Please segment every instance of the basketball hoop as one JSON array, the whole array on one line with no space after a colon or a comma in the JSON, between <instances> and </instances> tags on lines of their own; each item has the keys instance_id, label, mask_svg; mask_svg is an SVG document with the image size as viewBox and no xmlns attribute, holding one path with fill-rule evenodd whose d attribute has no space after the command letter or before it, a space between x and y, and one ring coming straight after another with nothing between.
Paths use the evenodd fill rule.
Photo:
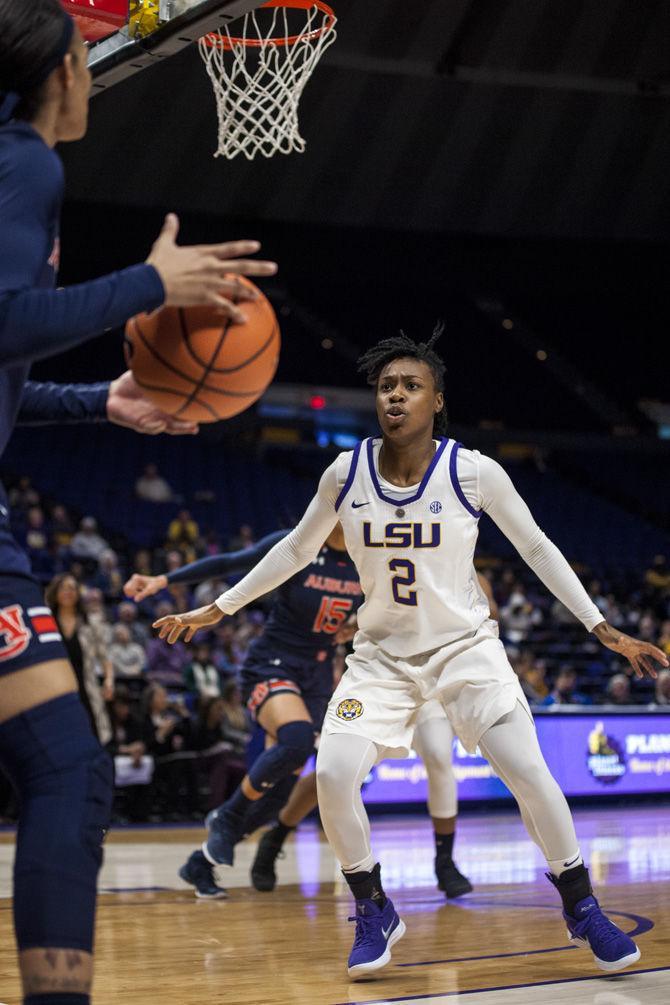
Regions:
<instances>
[{"instance_id":1,"label":"basketball hoop","mask_svg":"<svg viewBox=\"0 0 670 1005\"><path fill-rule=\"evenodd\" d=\"M306 144L299 131L298 106L304 88L320 58L336 37L334 11L322 0L270 0L257 10L243 16L238 35L232 35L227 27L220 33L208 34L199 40L199 49L214 89L218 118L218 146L214 155L231 159L240 154L251 160L259 153L268 158L277 153L303 152Z\"/></svg>"}]
</instances>

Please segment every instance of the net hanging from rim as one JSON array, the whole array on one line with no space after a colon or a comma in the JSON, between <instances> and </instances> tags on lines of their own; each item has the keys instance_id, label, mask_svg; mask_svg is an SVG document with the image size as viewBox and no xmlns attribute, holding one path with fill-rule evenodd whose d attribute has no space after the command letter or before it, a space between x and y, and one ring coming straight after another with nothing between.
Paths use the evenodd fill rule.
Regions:
<instances>
[{"instance_id":1,"label":"net hanging from rim","mask_svg":"<svg viewBox=\"0 0 670 1005\"><path fill-rule=\"evenodd\" d=\"M231 159L241 154L251 161L258 153L268 158L277 153L304 152L306 143L299 130L298 105L304 88L321 56L336 38L336 18L332 9L322 0L271 0L234 23L236 35L227 27L220 33L206 35L199 40L199 49L214 89L218 118L218 145L214 155Z\"/></svg>"}]
</instances>

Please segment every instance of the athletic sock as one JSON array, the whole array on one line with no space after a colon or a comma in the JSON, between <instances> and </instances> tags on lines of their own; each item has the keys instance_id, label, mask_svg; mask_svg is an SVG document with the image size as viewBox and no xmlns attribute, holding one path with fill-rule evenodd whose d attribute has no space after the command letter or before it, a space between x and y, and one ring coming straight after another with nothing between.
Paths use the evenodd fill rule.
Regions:
<instances>
[{"instance_id":1,"label":"athletic sock","mask_svg":"<svg viewBox=\"0 0 670 1005\"><path fill-rule=\"evenodd\" d=\"M383 908L387 899L383 890L380 872L380 866L378 862L370 872L343 873L353 895L356 900L373 900L378 907Z\"/></svg>"},{"instance_id":2,"label":"athletic sock","mask_svg":"<svg viewBox=\"0 0 670 1005\"><path fill-rule=\"evenodd\" d=\"M273 843L279 846L282 846L288 836L295 828L295 826L290 826L284 825L279 819L271 830L273 839Z\"/></svg>"},{"instance_id":3,"label":"athletic sock","mask_svg":"<svg viewBox=\"0 0 670 1005\"><path fill-rule=\"evenodd\" d=\"M439 834L435 831L435 840L436 854L438 858L445 858L452 859L453 847L455 836L455 832L448 834Z\"/></svg>"},{"instance_id":4,"label":"athletic sock","mask_svg":"<svg viewBox=\"0 0 670 1005\"><path fill-rule=\"evenodd\" d=\"M64 994L58 993L56 994L47 994L31 995L24 998L24 1005L90 1005L90 996L67 993Z\"/></svg>"},{"instance_id":5,"label":"athletic sock","mask_svg":"<svg viewBox=\"0 0 670 1005\"><path fill-rule=\"evenodd\" d=\"M558 860L548 860L548 865L551 872L554 876L559 877L568 871L585 864L578 848L575 853Z\"/></svg>"},{"instance_id":6,"label":"athletic sock","mask_svg":"<svg viewBox=\"0 0 670 1005\"><path fill-rule=\"evenodd\" d=\"M546 874L548 878L557 889L561 897L565 913L574 918L574 910L577 903L593 894L587 868L583 863L564 872L558 877L550 873Z\"/></svg>"},{"instance_id":7,"label":"athletic sock","mask_svg":"<svg viewBox=\"0 0 670 1005\"><path fill-rule=\"evenodd\" d=\"M237 817L242 820L251 806L254 805L255 800L250 799L245 796L240 786L224 804L221 808L231 815Z\"/></svg>"}]
</instances>

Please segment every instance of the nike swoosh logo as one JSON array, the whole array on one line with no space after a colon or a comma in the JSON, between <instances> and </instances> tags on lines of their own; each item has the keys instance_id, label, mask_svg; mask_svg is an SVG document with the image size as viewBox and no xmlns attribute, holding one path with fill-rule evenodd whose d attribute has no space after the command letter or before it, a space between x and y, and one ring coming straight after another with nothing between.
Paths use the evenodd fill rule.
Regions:
<instances>
[{"instance_id":1,"label":"nike swoosh logo","mask_svg":"<svg viewBox=\"0 0 670 1005\"><path fill-rule=\"evenodd\" d=\"M358 503L354 500L351 505L353 509L358 508L371 504L368 502Z\"/></svg>"},{"instance_id":2,"label":"nike swoosh logo","mask_svg":"<svg viewBox=\"0 0 670 1005\"><path fill-rule=\"evenodd\" d=\"M382 934L383 936L387 941L393 927L393 924L392 923L386 931L382 926Z\"/></svg>"},{"instance_id":3,"label":"nike swoosh logo","mask_svg":"<svg viewBox=\"0 0 670 1005\"><path fill-rule=\"evenodd\" d=\"M580 857L580 856L579 852L573 859L573 860L566 862L564 862L564 867L567 868L576 863Z\"/></svg>"}]
</instances>

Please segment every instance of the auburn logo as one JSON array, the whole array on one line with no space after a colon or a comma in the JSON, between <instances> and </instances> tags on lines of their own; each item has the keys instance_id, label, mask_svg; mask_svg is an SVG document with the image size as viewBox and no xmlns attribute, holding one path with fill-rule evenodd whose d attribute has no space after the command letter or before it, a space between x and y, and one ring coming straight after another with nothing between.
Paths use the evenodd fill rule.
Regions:
<instances>
[{"instance_id":1,"label":"auburn logo","mask_svg":"<svg viewBox=\"0 0 670 1005\"><path fill-rule=\"evenodd\" d=\"M0 662L6 661L19 655L27 649L31 636L30 630L26 627L23 617L23 612L20 605L16 604L0 609Z\"/></svg>"}]
</instances>

